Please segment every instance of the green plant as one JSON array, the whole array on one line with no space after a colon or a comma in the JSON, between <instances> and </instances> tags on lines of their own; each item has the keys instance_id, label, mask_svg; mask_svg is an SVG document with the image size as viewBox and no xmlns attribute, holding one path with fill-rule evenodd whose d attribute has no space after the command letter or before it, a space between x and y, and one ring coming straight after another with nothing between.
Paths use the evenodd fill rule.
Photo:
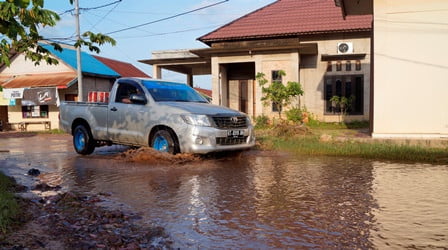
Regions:
<instances>
[{"instance_id":1,"label":"green plant","mask_svg":"<svg viewBox=\"0 0 448 250\"><path fill-rule=\"evenodd\" d=\"M288 82L286 86L281 82L277 81L273 81L269 86L266 86L269 81L265 78L265 74L260 72L256 74L256 79L261 87L262 87L262 91L263 95L261 99L265 105L269 105L274 102L278 107L277 111L280 119L282 118L281 115L283 108L291 103L291 98L296 96L300 96L304 93L301 85L297 82ZM279 71L280 76L284 76L287 74L283 71Z\"/></svg>"},{"instance_id":2,"label":"green plant","mask_svg":"<svg viewBox=\"0 0 448 250\"><path fill-rule=\"evenodd\" d=\"M287 119L287 120L291 121L295 123L301 123L303 120L303 114L302 109L298 108L291 108L285 112Z\"/></svg>"},{"instance_id":3,"label":"green plant","mask_svg":"<svg viewBox=\"0 0 448 250\"><path fill-rule=\"evenodd\" d=\"M0 232L5 233L10 225L15 221L15 217L19 214L19 206L14 196L10 191L15 183L10 178L1 173L0 174Z\"/></svg>"},{"instance_id":4,"label":"green plant","mask_svg":"<svg viewBox=\"0 0 448 250\"><path fill-rule=\"evenodd\" d=\"M269 123L269 117L265 116L267 115L262 114L262 115L257 116L254 118L255 122L255 127L258 128L264 128L268 127Z\"/></svg>"},{"instance_id":5,"label":"green plant","mask_svg":"<svg viewBox=\"0 0 448 250\"><path fill-rule=\"evenodd\" d=\"M331 103L331 107L333 108L333 112L335 112L336 108L339 105L340 101L340 97L336 95L334 96L332 96L329 100Z\"/></svg>"}]
</instances>

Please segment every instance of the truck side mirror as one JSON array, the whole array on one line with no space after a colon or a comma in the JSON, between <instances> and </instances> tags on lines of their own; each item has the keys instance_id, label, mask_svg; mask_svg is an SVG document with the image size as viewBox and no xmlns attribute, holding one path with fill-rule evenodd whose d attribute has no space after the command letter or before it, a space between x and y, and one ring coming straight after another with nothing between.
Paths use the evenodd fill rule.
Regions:
<instances>
[{"instance_id":1,"label":"truck side mirror","mask_svg":"<svg viewBox=\"0 0 448 250\"><path fill-rule=\"evenodd\" d=\"M130 97L130 101L135 104L140 104L145 105L147 102L146 97L144 95L140 94L131 94Z\"/></svg>"}]
</instances>

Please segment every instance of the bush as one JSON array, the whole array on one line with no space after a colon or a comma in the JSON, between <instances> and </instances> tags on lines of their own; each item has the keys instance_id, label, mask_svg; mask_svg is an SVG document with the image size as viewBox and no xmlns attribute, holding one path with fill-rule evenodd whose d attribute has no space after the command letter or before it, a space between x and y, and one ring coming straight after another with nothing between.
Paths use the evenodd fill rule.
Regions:
<instances>
[{"instance_id":1,"label":"bush","mask_svg":"<svg viewBox=\"0 0 448 250\"><path fill-rule=\"evenodd\" d=\"M301 123L303 120L303 113L301 109L299 108L291 108L291 109L285 112L288 121L291 121L295 123Z\"/></svg>"},{"instance_id":2,"label":"bush","mask_svg":"<svg viewBox=\"0 0 448 250\"><path fill-rule=\"evenodd\" d=\"M267 117L267 116L263 114L263 115L256 116L255 119L255 128L264 128L268 127L269 123L269 117Z\"/></svg>"},{"instance_id":3,"label":"bush","mask_svg":"<svg viewBox=\"0 0 448 250\"><path fill-rule=\"evenodd\" d=\"M19 206L14 196L10 191L13 189L14 181L10 178L0 173L0 232L5 233L10 225L15 221L15 217L19 214Z\"/></svg>"},{"instance_id":4,"label":"bush","mask_svg":"<svg viewBox=\"0 0 448 250\"><path fill-rule=\"evenodd\" d=\"M272 127L271 131L271 135L272 135L276 138L292 138L298 136L307 134L309 131L307 127L300 124L294 124L292 125L285 121L282 121L277 123Z\"/></svg>"}]
</instances>

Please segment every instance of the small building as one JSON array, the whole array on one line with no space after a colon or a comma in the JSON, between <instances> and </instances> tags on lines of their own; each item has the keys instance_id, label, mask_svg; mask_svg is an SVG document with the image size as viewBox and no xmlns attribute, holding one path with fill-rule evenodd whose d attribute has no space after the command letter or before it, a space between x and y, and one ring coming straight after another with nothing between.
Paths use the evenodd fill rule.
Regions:
<instances>
[{"instance_id":1,"label":"small building","mask_svg":"<svg viewBox=\"0 0 448 250\"><path fill-rule=\"evenodd\" d=\"M334 96L352 97L353 103L344 119L348 121L353 120L368 120L370 115L370 51L372 15L352 16L342 17L340 8L336 7L333 0L316 1L312 0L279 0L231 22L197 39L210 47L209 48L184 50L158 51L152 53L152 59L141 60L141 62L153 65L153 76L161 79L161 68L186 74L192 85L192 75L211 74L213 97L213 103L236 109L255 117L261 115L275 116L276 104L264 105L260 100L262 96L261 88L255 78L257 73L264 73L270 81L281 81L284 85L289 81L300 82L305 92L299 103L320 120L329 122L341 119L340 112L331 105L330 99ZM284 71L287 75L282 78L279 71Z\"/></svg>"},{"instance_id":2,"label":"small building","mask_svg":"<svg viewBox=\"0 0 448 250\"><path fill-rule=\"evenodd\" d=\"M10 67L4 66L0 68L0 84L1 88L0 109L0 119L6 129L6 123L11 130L34 130L55 129L59 127L58 117L59 113L59 101L76 101L78 97L77 67L76 50L71 47L65 47L62 52L56 51L51 45L44 45L59 62L57 65L49 65L43 62L36 66L31 60L26 60L24 54L17 54L12 57ZM87 101L89 92L109 92L115 79L126 76L150 77L130 64L102 57L98 57L82 52L81 56L83 81L83 99Z\"/></svg>"},{"instance_id":3,"label":"small building","mask_svg":"<svg viewBox=\"0 0 448 250\"><path fill-rule=\"evenodd\" d=\"M212 99L212 91L208 89L198 88L200 87L194 87L195 90L203 96L209 101L213 100Z\"/></svg>"},{"instance_id":4,"label":"small building","mask_svg":"<svg viewBox=\"0 0 448 250\"><path fill-rule=\"evenodd\" d=\"M372 97L372 138L448 138L448 83L447 79L448 71L448 63L445 61L448 57L447 45L448 41L448 0L364 0L360 1L342 0L334 0L335 4L341 7L341 16L349 18L367 14L373 14L372 74L373 78Z\"/></svg>"}]
</instances>

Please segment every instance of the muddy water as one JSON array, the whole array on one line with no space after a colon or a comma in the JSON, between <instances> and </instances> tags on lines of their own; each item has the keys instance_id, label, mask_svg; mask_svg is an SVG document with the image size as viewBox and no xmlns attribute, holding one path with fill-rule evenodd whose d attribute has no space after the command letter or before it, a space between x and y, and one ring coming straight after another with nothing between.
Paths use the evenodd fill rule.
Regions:
<instances>
[{"instance_id":1,"label":"muddy water","mask_svg":"<svg viewBox=\"0 0 448 250\"><path fill-rule=\"evenodd\" d=\"M187 157L173 160L147 157L142 162L140 157L130 157L125 147L114 146L95 151L92 156L79 156L74 153L68 136L36 136L28 138L10 138L0 139L0 152L6 149L11 152L0 153L0 165L2 169L18 177L24 183L32 178L23 174L31 167L41 168L47 178L59 181L65 189L96 193L101 192L110 193L110 199L127 209L139 212L146 223L154 223L165 227L173 240L175 247L188 248L351 248L448 248L448 166L415 164L405 164L344 158L296 157L283 153L250 151L240 155L230 155L202 159Z\"/></svg>"}]
</instances>

